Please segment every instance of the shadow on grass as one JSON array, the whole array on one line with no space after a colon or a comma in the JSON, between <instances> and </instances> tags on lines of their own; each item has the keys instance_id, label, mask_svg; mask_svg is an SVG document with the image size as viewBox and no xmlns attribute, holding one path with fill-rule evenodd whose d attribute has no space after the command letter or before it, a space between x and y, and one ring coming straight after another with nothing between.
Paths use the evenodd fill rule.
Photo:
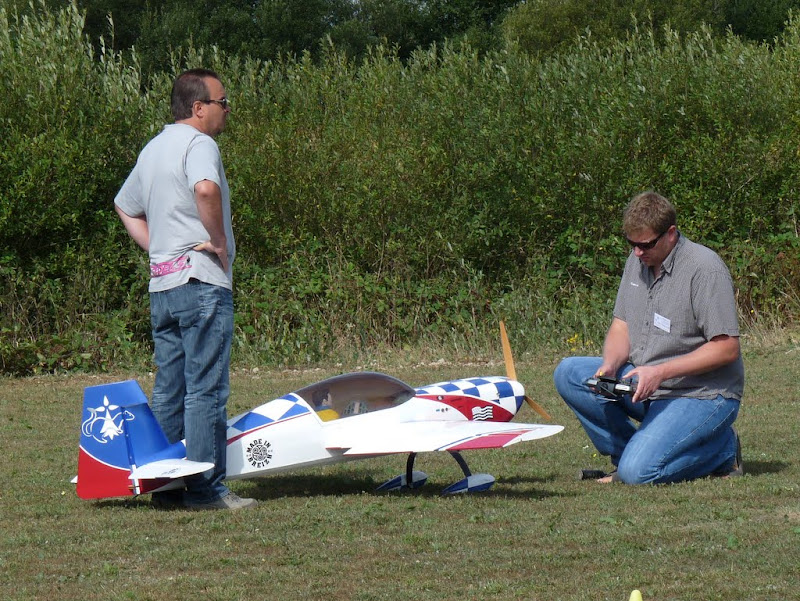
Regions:
<instances>
[{"instance_id":1,"label":"shadow on grass","mask_svg":"<svg viewBox=\"0 0 800 601\"><path fill-rule=\"evenodd\" d=\"M267 501L290 497L321 497L369 494L376 497L391 496L414 496L422 498L440 498L442 489L450 482L431 481L416 490L381 492L376 490L381 483L372 477L360 474L344 476L336 475L277 475L242 481L237 487L240 493L263 501ZM552 474L545 477L501 477L489 491L468 494L489 498L493 497L532 500L560 497L576 496L573 492L548 490L534 487L553 483L559 478ZM779 473L789 468L789 463L780 461L746 461L745 474L751 477ZM132 508L152 507L149 494L134 498L101 500L94 502L94 507L111 509L122 507ZM184 510L177 508L153 508L160 510Z\"/></svg>"},{"instance_id":2,"label":"shadow on grass","mask_svg":"<svg viewBox=\"0 0 800 601\"><path fill-rule=\"evenodd\" d=\"M277 475L245 481L247 485L246 494L265 501L289 497L318 497L369 494L377 497L390 495L417 496L424 498L435 498L441 496L441 490L451 483L440 479L430 480L422 487L415 490L396 491L389 493L375 490L383 483L371 476L361 473L345 475L301 474ZM467 494L485 497L516 498L531 500L559 497L576 496L573 492L552 490L538 487L552 484L560 478L554 473L541 477L524 476L500 477L489 491ZM753 477L782 472L789 467L789 463L778 461L745 461L745 474Z\"/></svg>"},{"instance_id":3,"label":"shadow on grass","mask_svg":"<svg viewBox=\"0 0 800 601\"><path fill-rule=\"evenodd\" d=\"M388 492L376 491L381 483L368 476L355 476L351 477L316 475L276 475L268 477L242 481L236 488L241 495L255 498L264 502L288 497L295 498L331 497L368 494L376 497L399 496L426 498L446 498L441 495L441 490L450 483L446 482L429 482L419 489ZM554 497L575 496L571 493L557 492L542 489L516 490L509 488L514 486L542 484L556 480L553 475L546 478L532 478L518 477L498 479L496 483L490 490L466 494L473 496L534 500ZM130 509L147 508L157 511L187 511L182 507L153 507L149 493L135 498L98 500L92 503L96 509L111 509L126 508Z\"/></svg>"},{"instance_id":4,"label":"shadow on grass","mask_svg":"<svg viewBox=\"0 0 800 601\"><path fill-rule=\"evenodd\" d=\"M775 474L784 471L790 467L789 463L781 461L760 461L744 460L744 474L754 476L769 474Z\"/></svg>"},{"instance_id":5,"label":"shadow on grass","mask_svg":"<svg viewBox=\"0 0 800 601\"><path fill-rule=\"evenodd\" d=\"M287 476L275 476L251 481L247 494L262 500L277 499L287 497L314 497L369 494L377 497L388 496L416 496L426 498L442 497L441 491L452 482L430 481L419 489L388 492L382 492L376 490L382 483L369 476L359 476L289 475ZM521 498L532 500L564 495L544 490L513 490L508 487L523 484L542 484L556 479L552 476L547 478L500 478L489 491L467 494L485 497Z\"/></svg>"}]
</instances>

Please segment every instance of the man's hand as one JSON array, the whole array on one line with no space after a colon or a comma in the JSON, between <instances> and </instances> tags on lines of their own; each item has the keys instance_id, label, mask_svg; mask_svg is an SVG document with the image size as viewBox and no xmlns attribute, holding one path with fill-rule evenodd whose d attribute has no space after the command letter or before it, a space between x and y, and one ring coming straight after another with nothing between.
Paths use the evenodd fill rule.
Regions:
<instances>
[{"instance_id":1,"label":"man's hand","mask_svg":"<svg viewBox=\"0 0 800 601\"><path fill-rule=\"evenodd\" d=\"M635 403L646 400L658 389L665 378L663 374L663 369L659 364L652 366L643 366L637 367L624 374L623 378L627 379L636 377L637 381L636 390L631 400Z\"/></svg>"},{"instance_id":2,"label":"man's hand","mask_svg":"<svg viewBox=\"0 0 800 601\"><path fill-rule=\"evenodd\" d=\"M609 378L614 378L616 373L616 368L605 363L599 367L593 376L596 378L606 377Z\"/></svg>"},{"instance_id":3,"label":"man's hand","mask_svg":"<svg viewBox=\"0 0 800 601\"><path fill-rule=\"evenodd\" d=\"M225 246L221 247L215 247L210 240L199 244L192 248L196 251L206 251L215 254L218 258L221 264L223 271L228 272L229 263L227 249Z\"/></svg>"},{"instance_id":4,"label":"man's hand","mask_svg":"<svg viewBox=\"0 0 800 601\"><path fill-rule=\"evenodd\" d=\"M638 377L637 391L632 400L636 402L646 400L660 387L663 381L682 376L702 374L727 364L736 360L740 354L739 338L720 334L693 351L657 365L637 367L625 374L623 378Z\"/></svg>"}]
</instances>

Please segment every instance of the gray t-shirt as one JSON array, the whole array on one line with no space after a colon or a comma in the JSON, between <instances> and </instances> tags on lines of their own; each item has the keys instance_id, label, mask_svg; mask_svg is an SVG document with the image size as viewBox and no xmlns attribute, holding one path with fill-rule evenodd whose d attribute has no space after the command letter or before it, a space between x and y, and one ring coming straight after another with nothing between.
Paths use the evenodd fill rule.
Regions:
<instances>
[{"instance_id":1,"label":"gray t-shirt","mask_svg":"<svg viewBox=\"0 0 800 601\"><path fill-rule=\"evenodd\" d=\"M732 280L726 265L716 253L706 247L691 241L681 235L675 247L663 262L660 277L654 280L652 270L641 262L632 251L628 258L619 288L614 309L614 316L626 322L630 341L630 362L637 366L654 365L691 352L718 335L739 336L738 316ZM744 369L741 356L735 361L710 372L665 380L651 399L684 397L697 398L715 398L720 394L727 398L741 399L744 383Z\"/></svg>"},{"instance_id":2,"label":"gray t-shirt","mask_svg":"<svg viewBox=\"0 0 800 601\"><path fill-rule=\"evenodd\" d=\"M165 126L162 132L150 141L141 152L134 168L113 201L123 211L131 217L146 216L149 230L149 254L151 270L150 292L164 291L186 283L190 278L232 289L232 266L235 255L235 244L231 222L230 194L219 149L214 139L189 125L176 123ZM225 273L217 257L213 253L192 251L192 247L210 238L200 219L194 194L194 185L203 180L212 181L220 187L230 269Z\"/></svg>"}]
</instances>

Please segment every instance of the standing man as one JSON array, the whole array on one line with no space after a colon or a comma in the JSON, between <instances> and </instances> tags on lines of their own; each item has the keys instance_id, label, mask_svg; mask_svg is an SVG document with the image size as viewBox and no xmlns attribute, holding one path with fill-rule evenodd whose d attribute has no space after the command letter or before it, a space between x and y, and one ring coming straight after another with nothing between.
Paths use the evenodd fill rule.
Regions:
<instances>
[{"instance_id":1,"label":"standing man","mask_svg":"<svg viewBox=\"0 0 800 601\"><path fill-rule=\"evenodd\" d=\"M628 484L677 482L712 475L741 475L742 469L740 441L732 425L737 416L744 385L744 370L740 352L738 318L732 281L726 265L715 252L682 236L676 226L676 212L669 200L654 192L645 192L633 198L623 213L623 231L631 248L616 298L613 319L605 339L602 357L575 357L564 359L555 370L554 379L557 391L575 413L597 450L610 458L616 469L609 474L585 469L583 475L602 482L621 481ZM637 380L635 392L616 401L591 391L585 383L589 378L602 376Z\"/></svg>"},{"instance_id":2,"label":"standing man","mask_svg":"<svg viewBox=\"0 0 800 601\"><path fill-rule=\"evenodd\" d=\"M180 74L174 82L171 95L171 109L174 121L144 147L135 166L115 198L115 208L131 238L149 253L151 278L149 284L152 331L157 372L150 406L171 444L185 438L187 459L215 464L215 469L185 478L186 491L168 491L152 495L155 506L183 505L193 509L238 509L256 506L256 500L239 498L223 484L226 473L227 417L226 406L229 395L229 364L233 329L232 268L235 252L228 185L215 137L223 131L230 108L224 87L216 73L205 69L193 69Z\"/></svg>"}]
</instances>

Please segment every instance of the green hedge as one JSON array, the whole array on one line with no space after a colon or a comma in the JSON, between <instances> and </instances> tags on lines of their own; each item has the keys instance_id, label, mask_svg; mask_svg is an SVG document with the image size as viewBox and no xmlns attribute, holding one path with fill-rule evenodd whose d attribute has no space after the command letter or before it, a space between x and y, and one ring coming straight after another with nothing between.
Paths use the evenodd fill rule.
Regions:
<instances>
[{"instance_id":1,"label":"green hedge","mask_svg":"<svg viewBox=\"0 0 800 601\"><path fill-rule=\"evenodd\" d=\"M588 42L541 62L513 48L481 58L469 47L432 48L403 63L390 51L378 49L357 66L332 49L318 64L306 58L264 64L208 50L173 59L174 72L185 66L208 66L221 72L234 107L227 132L219 138L232 188L239 256L236 273L236 359L272 363L306 362L434 341L487 343L500 316L518 333L515 346L525 351L547 343L598 348L627 249L620 236L620 212L630 196L644 189L657 188L676 202L683 232L721 252L735 275L743 317L750 323L786 324L800 315L798 239L797 150L800 26L791 23L773 49L703 32L685 37L648 31L604 47ZM126 236L113 211L112 199L143 145L167 121L171 73L143 82L135 56L96 53L81 35L82 15L70 8L23 21L0 11L0 126L0 371L15 373L77 368L102 369L149 356L145 258Z\"/></svg>"}]
</instances>

